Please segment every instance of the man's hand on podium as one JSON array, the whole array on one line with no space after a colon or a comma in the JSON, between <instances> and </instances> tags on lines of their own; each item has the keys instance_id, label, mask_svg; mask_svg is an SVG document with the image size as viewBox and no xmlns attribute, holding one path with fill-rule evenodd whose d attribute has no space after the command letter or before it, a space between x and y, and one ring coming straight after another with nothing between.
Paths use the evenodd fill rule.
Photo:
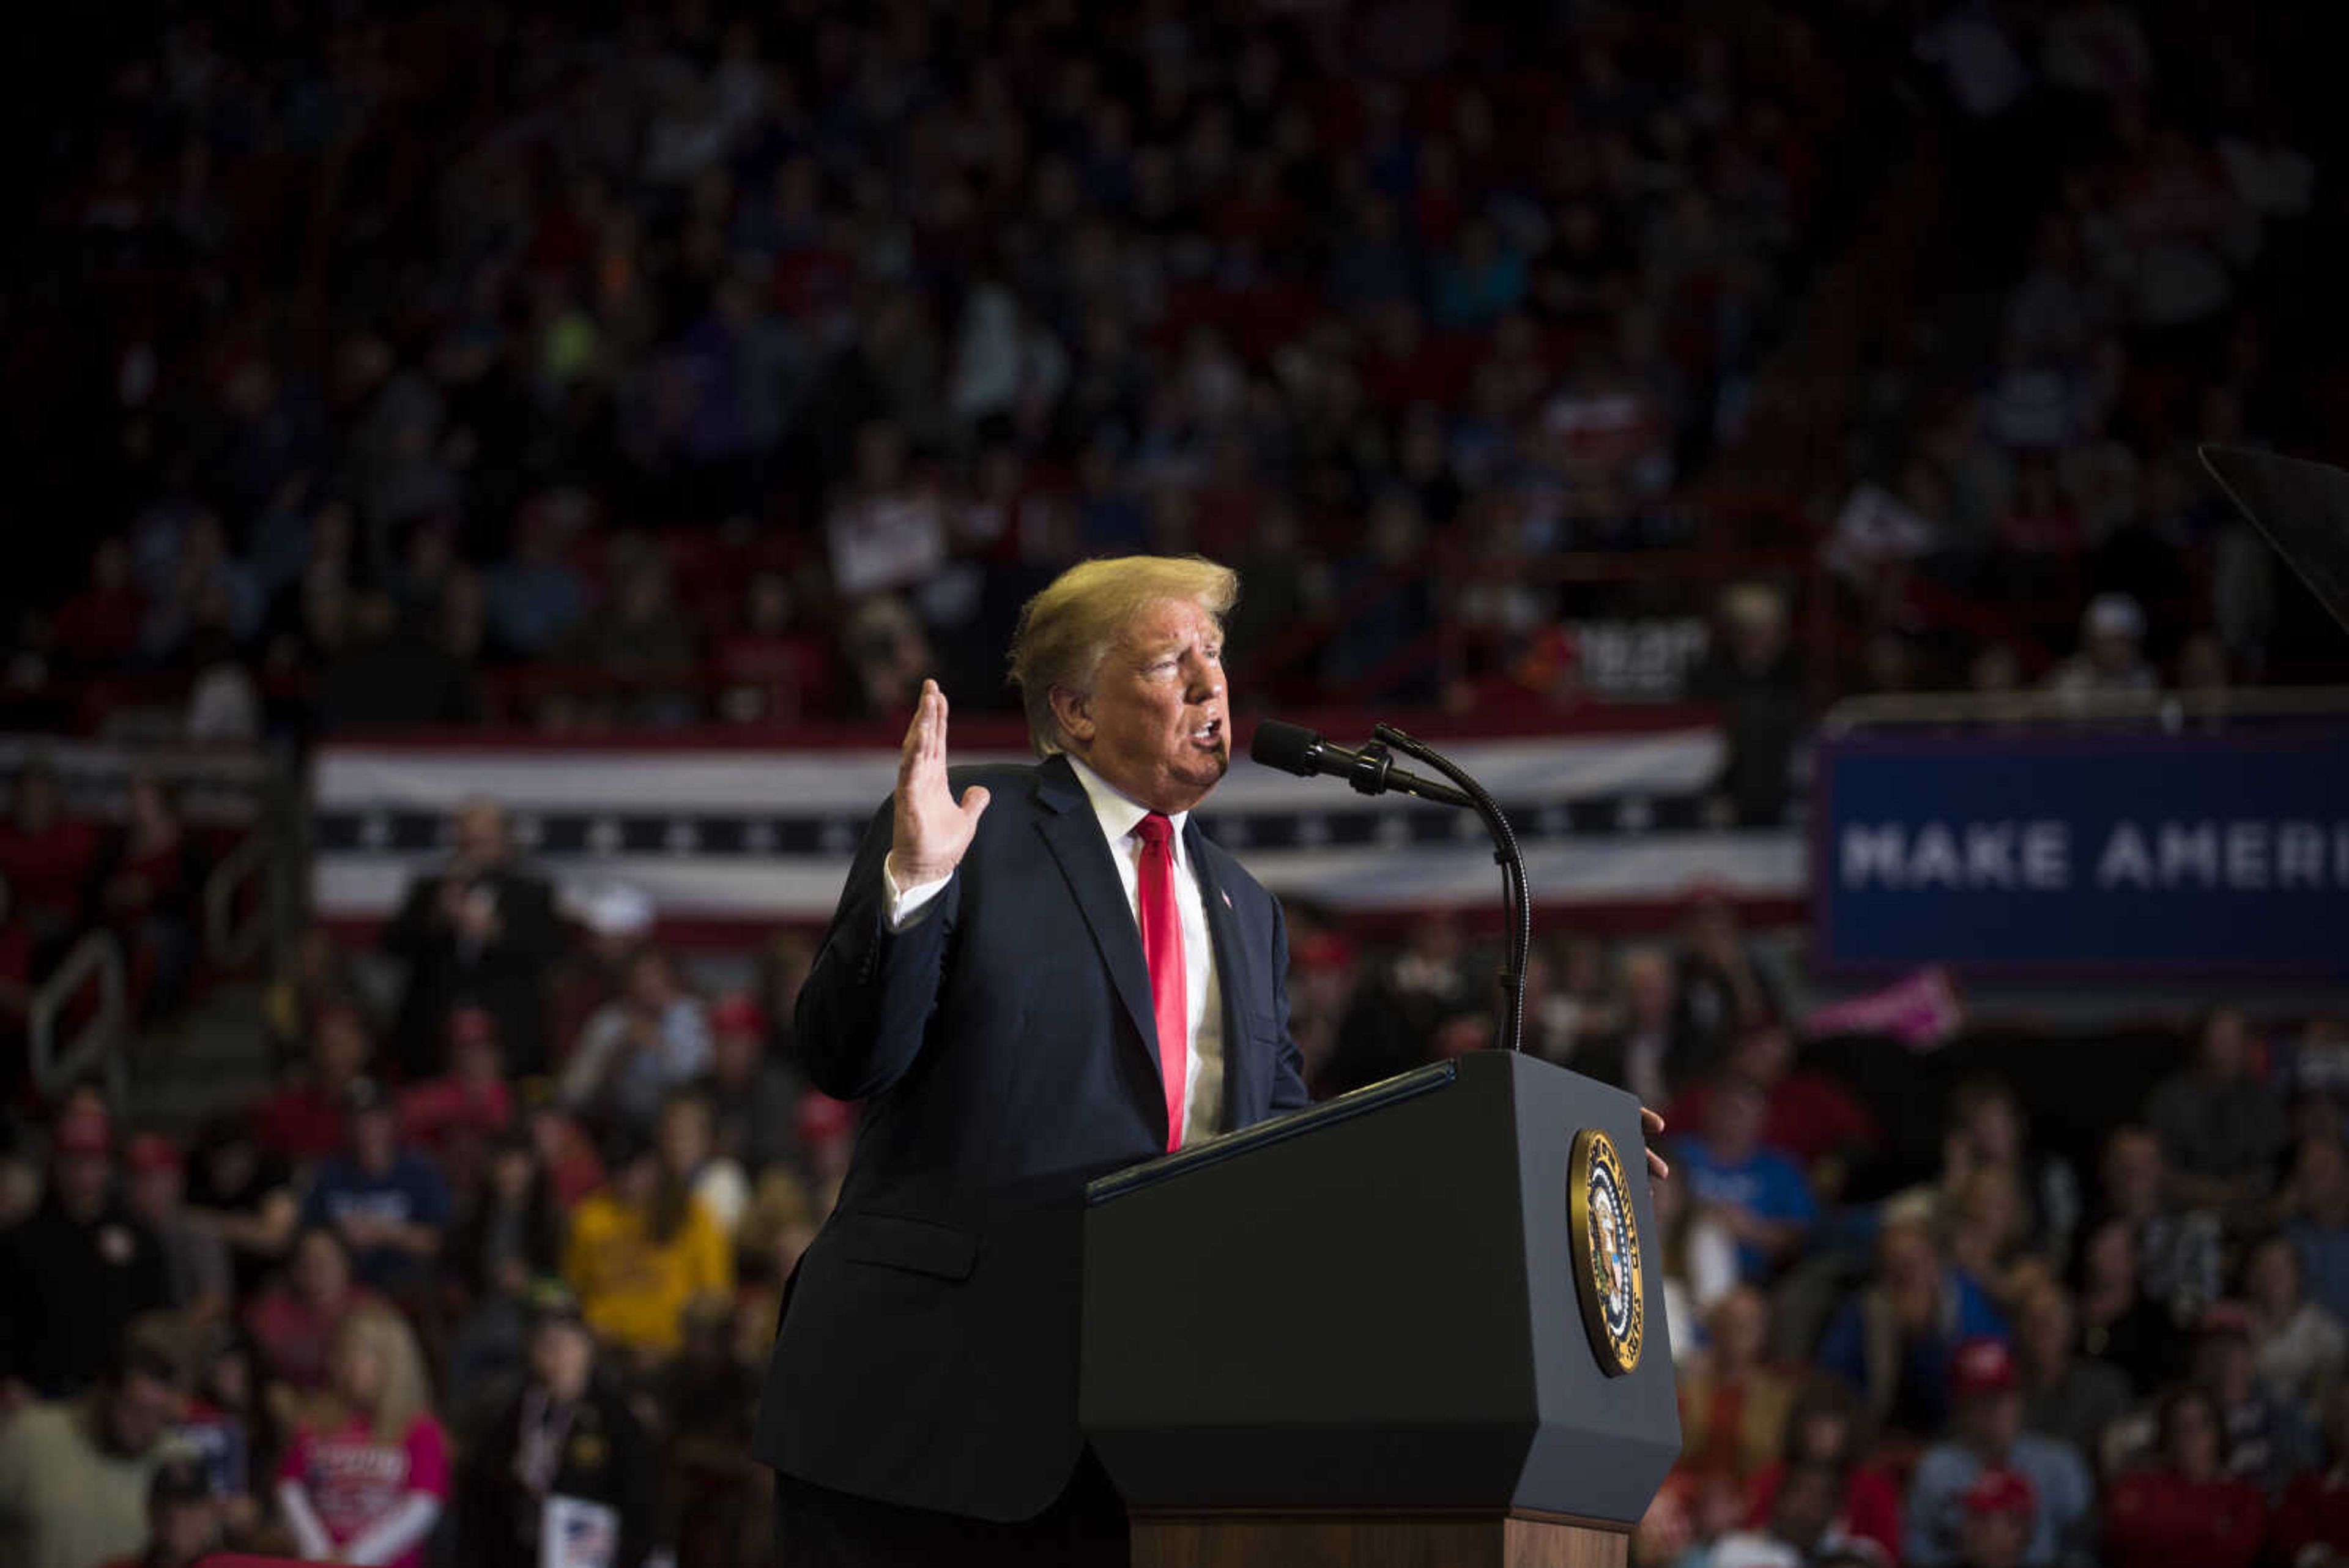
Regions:
<instances>
[{"instance_id":1,"label":"man's hand on podium","mask_svg":"<svg viewBox=\"0 0 2349 1568\"><path fill-rule=\"evenodd\" d=\"M1660 1113L1643 1106L1640 1112L1643 1130L1647 1138L1651 1139L1661 1135L1667 1126ZM1651 1180L1664 1180L1670 1176L1670 1165L1651 1146L1645 1148L1647 1163Z\"/></svg>"}]
</instances>

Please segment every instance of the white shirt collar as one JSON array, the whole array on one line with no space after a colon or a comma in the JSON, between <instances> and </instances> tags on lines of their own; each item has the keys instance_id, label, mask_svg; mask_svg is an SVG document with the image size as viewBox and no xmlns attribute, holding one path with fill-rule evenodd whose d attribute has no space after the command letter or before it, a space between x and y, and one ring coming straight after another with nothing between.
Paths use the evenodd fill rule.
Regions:
<instances>
[{"instance_id":1,"label":"white shirt collar","mask_svg":"<svg viewBox=\"0 0 2349 1568\"><path fill-rule=\"evenodd\" d=\"M1123 794L1073 753L1063 752L1111 841L1118 842L1129 836L1152 808ZM1173 826L1173 837L1179 859L1181 840L1188 811L1168 814Z\"/></svg>"}]
</instances>

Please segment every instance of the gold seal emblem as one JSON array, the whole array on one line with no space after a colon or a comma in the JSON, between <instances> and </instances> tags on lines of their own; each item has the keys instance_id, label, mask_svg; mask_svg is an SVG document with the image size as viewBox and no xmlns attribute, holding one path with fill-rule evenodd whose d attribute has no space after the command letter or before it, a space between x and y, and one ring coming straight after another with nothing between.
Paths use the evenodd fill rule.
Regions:
<instances>
[{"instance_id":1,"label":"gold seal emblem","mask_svg":"<svg viewBox=\"0 0 2349 1568\"><path fill-rule=\"evenodd\" d=\"M1569 1159L1568 1202L1572 1266L1583 1319L1595 1357L1608 1376L1623 1376L1638 1366L1644 1340L1644 1293L1639 1227L1625 1171L1615 1145L1604 1131L1587 1127L1575 1137Z\"/></svg>"}]
</instances>

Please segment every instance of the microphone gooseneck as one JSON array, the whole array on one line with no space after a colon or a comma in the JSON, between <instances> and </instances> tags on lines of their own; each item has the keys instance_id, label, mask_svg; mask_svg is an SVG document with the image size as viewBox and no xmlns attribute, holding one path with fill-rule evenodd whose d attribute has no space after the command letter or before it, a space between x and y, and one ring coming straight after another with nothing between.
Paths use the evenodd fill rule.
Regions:
<instances>
[{"instance_id":1,"label":"microphone gooseneck","mask_svg":"<svg viewBox=\"0 0 2349 1568\"><path fill-rule=\"evenodd\" d=\"M1498 980L1504 996L1500 1042L1504 1049L1524 1049L1524 987L1531 944L1531 909L1523 858L1506 815L1496 800L1465 771L1429 745L1382 722L1373 727L1373 740L1358 752L1334 745L1315 731L1280 721L1266 719L1257 726L1249 751L1256 762L1304 778L1323 774L1345 778L1357 792L1372 796L1389 790L1476 812L1494 841L1494 858L1502 869L1504 888L1505 961ZM1444 774L1449 784L1418 775L1392 764L1393 752L1401 752Z\"/></svg>"}]
</instances>

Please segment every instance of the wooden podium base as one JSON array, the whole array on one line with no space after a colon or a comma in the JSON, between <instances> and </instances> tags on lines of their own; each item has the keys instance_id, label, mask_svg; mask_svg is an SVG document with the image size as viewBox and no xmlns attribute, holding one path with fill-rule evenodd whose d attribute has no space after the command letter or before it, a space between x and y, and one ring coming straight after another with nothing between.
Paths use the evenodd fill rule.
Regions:
<instances>
[{"instance_id":1,"label":"wooden podium base","mask_svg":"<svg viewBox=\"0 0 2349 1568\"><path fill-rule=\"evenodd\" d=\"M1622 1526L1537 1512L1433 1511L1347 1512L1247 1510L1181 1512L1134 1512L1132 1516L1133 1568L1626 1568L1630 1532Z\"/></svg>"}]
</instances>

